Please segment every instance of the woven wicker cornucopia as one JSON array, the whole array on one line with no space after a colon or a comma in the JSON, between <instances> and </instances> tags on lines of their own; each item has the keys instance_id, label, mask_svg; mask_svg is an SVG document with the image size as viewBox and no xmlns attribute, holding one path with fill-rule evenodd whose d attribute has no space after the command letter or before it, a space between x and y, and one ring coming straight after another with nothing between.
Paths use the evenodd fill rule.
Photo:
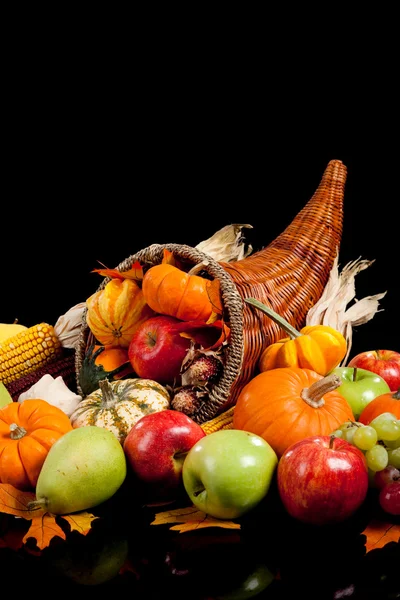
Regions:
<instances>
[{"instance_id":1,"label":"woven wicker cornucopia","mask_svg":"<svg viewBox=\"0 0 400 600\"><path fill-rule=\"evenodd\" d=\"M235 404L241 389L256 373L258 360L264 348L284 336L284 332L270 318L243 302L244 298L253 297L267 305L298 329L303 326L308 311L320 297L326 284L341 242L343 218L343 201L347 170L340 160L332 160L328 164L320 183L313 196L285 230L270 245L242 260L228 263L219 263L207 255L189 246L176 244L152 245L127 258L115 268L121 271L127 270L138 260L145 269L162 261L164 249L169 250L182 261L194 264L203 263L204 270L213 278L219 278L225 313L224 318L230 324L231 336L225 355L225 362L222 376L212 388L209 397L192 417L199 423L204 423ZM75 365L78 393L82 394L79 384L79 374L84 357L90 332L86 322L86 312L84 312L81 331L75 354ZM105 278L98 289L102 289L110 279Z\"/></svg>"}]
</instances>

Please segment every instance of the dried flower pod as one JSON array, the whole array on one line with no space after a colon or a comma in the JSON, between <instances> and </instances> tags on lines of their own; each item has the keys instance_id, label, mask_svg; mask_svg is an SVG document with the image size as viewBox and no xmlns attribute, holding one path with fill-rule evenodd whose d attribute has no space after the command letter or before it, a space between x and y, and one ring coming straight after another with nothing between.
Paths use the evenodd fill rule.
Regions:
<instances>
[{"instance_id":1,"label":"dried flower pod","mask_svg":"<svg viewBox=\"0 0 400 600\"><path fill-rule=\"evenodd\" d=\"M218 379L222 372L223 364L221 360L214 354L202 354L193 360L187 369L182 375L182 385L186 386L190 385L195 386L202 386L213 383Z\"/></svg>"},{"instance_id":2,"label":"dried flower pod","mask_svg":"<svg viewBox=\"0 0 400 600\"><path fill-rule=\"evenodd\" d=\"M194 386L184 386L178 390L171 402L171 408L179 411L184 413L189 416L193 414L197 411L204 400L205 393L197 390Z\"/></svg>"}]
</instances>

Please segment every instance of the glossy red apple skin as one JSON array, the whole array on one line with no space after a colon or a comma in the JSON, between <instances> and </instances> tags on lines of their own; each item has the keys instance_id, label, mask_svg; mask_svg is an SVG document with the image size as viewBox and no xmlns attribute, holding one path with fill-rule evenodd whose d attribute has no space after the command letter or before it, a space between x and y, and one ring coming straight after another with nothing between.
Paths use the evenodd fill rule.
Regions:
<instances>
[{"instance_id":1,"label":"glossy red apple skin","mask_svg":"<svg viewBox=\"0 0 400 600\"><path fill-rule=\"evenodd\" d=\"M182 476L182 467L186 455L195 443L206 435L202 427L184 413L168 409L146 415L136 422L125 439L123 446L128 465L136 477L148 489L148 495L158 500L174 500L183 489Z\"/></svg>"},{"instance_id":2,"label":"glossy red apple skin","mask_svg":"<svg viewBox=\"0 0 400 600\"><path fill-rule=\"evenodd\" d=\"M173 317L160 315L148 319L139 326L132 338L128 350L129 360L136 374L141 378L150 379L162 384L171 383L179 376L182 362L190 346L190 339L181 336L179 331L174 329L177 325L181 325L181 321Z\"/></svg>"},{"instance_id":3,"label":"glossy red apple skin","mask_svg":"<svg viewBox=\"0 0 400 600\"><path fill-rule=\"evenodd\" d=\"M389 386L391 391L396 392L400 387L400 353L392 350L370 350L358 354L351 359L347 366L361 368L375 373L384 379Z\"/></svg>"},{"instance_id":4,"label":"glossy red apple skin","mask_svg":"<svg viewBox=\"0 0 400 600\"><path fill-rule=\"evenodd\" d=\"M310 436L290 446L280 458L277 471L277 479L279 494L286 510L294 518L305 523L317 525L325 525L342 522L356 512L366 498L368 487L368 471L364 455L359 449L342 439L331 436Z\"/></svg>"}]
</instances>

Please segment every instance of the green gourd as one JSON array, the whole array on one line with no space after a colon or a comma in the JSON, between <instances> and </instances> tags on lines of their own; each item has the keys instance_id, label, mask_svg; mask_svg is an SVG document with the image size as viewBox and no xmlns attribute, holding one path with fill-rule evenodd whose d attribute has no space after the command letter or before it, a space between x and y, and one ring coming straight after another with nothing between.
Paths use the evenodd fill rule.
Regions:
<instances>
[{"instance_id":1,"label":"green gourd","mask_svg":"<svg viewBox=\"0 0 400 600\"><path fill-rule=\"evenodd\" d=\"M127 469L125 454L121 445L113 433L103 428L95 426L86 426L75 429L66 433L53 444L43 464L36 486L36 500L29 504L29 511L41 508L53 514L68 514L85 510L103 503L114 495L125 480Z\"/></svg>"}]
</instances>

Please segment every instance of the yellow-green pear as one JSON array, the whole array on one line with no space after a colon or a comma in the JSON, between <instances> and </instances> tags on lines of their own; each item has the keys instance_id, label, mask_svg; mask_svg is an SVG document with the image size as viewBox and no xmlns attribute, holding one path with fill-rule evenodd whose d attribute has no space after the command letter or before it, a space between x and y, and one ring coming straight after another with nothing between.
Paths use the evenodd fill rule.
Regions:
<instances>
[{"instance_id":1,"label":"yellow-green pear","mask_svg":"<svg viewBox=\"0 0 400 600\"><path fill-rule=\"evenodd\" d=\"M1 381L0 383L0 408L1 408L13 402L12 396L10 394L5 386Z\"/></svg>"},{"instance_id":2,"label":"yellow-green pear","mask_svg":"<svg viewBox=\"0 0 400 600\"><path fill-rule=\"evenodd\" d=\"M19 324L16 320L16 322L9 324L4 323L0 323L0 343L1 343L18 334L28 329L26 326Z\"/></svg>"},{"instance_id":3,"label":"yellow-green pear","mask_svg":"<svg viewBox=\"0 0 400 600\"><path fill-rule=\"evenodd\" d=\"M127 469L125 454L121 445L115 435L105 428L94 426L82 426L66 433L53 444L47 455L40 472L36 487L36 501L31 502L29 506L30 510L42 508L53 514L68 514L85 510L103 503L114 495L125 480Z\"/></svg>"}]
</instances>

